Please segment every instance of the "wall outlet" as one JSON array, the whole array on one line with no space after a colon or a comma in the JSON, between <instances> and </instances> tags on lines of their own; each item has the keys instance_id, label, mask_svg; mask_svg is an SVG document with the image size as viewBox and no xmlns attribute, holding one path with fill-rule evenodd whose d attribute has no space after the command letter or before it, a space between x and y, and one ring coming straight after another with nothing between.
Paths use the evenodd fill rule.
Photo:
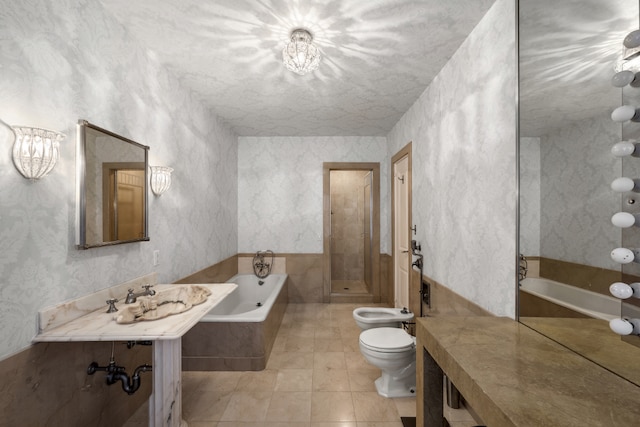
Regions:
<instances>
[{"instance_id":1,"label":"wall outlet","mask_svg":"<svg viewBox=\"0 0 640 427\"><path fill-rule=\"evenodd\" d=\"M153 253L153 266L157 266L159 263L159 250L154 250Z\"/></svg>"}]
</instances>

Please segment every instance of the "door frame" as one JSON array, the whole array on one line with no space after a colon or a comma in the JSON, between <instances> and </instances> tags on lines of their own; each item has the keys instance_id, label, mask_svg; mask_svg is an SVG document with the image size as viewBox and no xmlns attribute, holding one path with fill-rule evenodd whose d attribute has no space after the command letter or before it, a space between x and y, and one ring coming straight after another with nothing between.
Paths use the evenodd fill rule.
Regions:
<instances>
[{"instance_id":1,"label":"door frame","mask_svg":"<svg viewBox=\"0 0 640 427\"><path fill-rule=\"evenodd\" d=\"M392 253L390 281L391 281L387 303L394 307L395 296L396 266L395 260L397 256L396 252L395 227L396 222L395 201L395 191L394 178L395 164L406 156L408 159L408 174L407 178L408 190L408 219L407 224L412 225L412 143L411 141L397 152L391 159L390 180L391 199L390 203L391 209L391 239ZM408 256L409 286L409 303L411 304L411 288L412 269L411 265L413 256ZM408 241L411 242L411 228L405 231L408 233Z\"/></svg>"},{"instance_id":2,"label":"door frame","mask_svg":"<svg viewBox=\"0 0 640 427\"><path fill-rule=\"evenodd\" d=\"M380 186L380 163L340 162L323 162L323 303L331 303L331 209L330 186L330 172L333 170L365 170L373 172L372 181L373 205L372 219L373 233L371 237L372 241L372 277L371 302L376 303L380 302Z\"/></svg>"}]
</instances>

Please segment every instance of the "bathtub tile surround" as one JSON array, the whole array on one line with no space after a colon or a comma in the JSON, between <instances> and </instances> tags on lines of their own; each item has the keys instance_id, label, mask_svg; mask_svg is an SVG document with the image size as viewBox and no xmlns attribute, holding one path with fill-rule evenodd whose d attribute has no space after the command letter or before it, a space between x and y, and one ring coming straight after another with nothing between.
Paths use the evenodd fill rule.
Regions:
<instances>
[{"instance_id":1,"label":"bathtub tile surround","mask_svg":"<svg viewBox=\"0 0 640 427\"><path fill-rule=\"evenodd\" d=\"M254 274L253 265L253 258L255 254L238 254L238 274ZM286 261L287 263L287 256L279 256L276 253L273 264L271 267L271 274L286 274L287 270Z\"/></svg>"},{"instance_id":2,"label":"bathtub tile surround","mask_svg":"<svg viewBox=\"0 0 640 427\"><path fill-rule=\"evenodd\" d=\"M265 278L262 287L257 284L258 278L251 273L232 277L229 281L238 285L238 289L217 307L209 313L182 338L182 368L186 371L256 371L263 370L267 364L270 355L288 303L288 277L283 274L272 274ZM257 298L264 304L260 307L252 306ZM246 313L242 307L250 303ZM243 312L232 314L238 309Z\"/></svg>"}]
</instances>

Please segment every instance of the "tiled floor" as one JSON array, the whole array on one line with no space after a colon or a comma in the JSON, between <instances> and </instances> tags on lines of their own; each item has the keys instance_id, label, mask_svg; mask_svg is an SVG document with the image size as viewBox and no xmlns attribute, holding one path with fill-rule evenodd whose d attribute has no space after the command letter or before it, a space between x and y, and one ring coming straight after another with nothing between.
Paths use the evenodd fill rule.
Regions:
<instances>
[{"instance_id":1,"label":"tiled floor","mask_svg":"<svg viewBox=\"0 0 640 427\"><path fill-rule=\"evenodd\" d=\"M400 416L415 416L415 398L388 399L379 396L375 390L374 380L379 377L380 371L366 362L360 352L358 344L359 329L352 318L353 304L289 304L266 368L258 372L183 372L183 418L193 427L402 427Z\"/></svg>"}]
</instances>

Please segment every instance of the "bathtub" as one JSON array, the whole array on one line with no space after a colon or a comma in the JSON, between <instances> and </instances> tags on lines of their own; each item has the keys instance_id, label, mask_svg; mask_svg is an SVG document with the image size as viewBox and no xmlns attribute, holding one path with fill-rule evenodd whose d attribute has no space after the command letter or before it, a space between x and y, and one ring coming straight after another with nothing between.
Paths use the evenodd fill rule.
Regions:
<instances>
[{"instance_id":1,"label":"bathtub","mask_svg":"<svg viewBox=\"0 0 640 427\"><path fill-rule=\"evenodd\" d=\"M573 286L543 278L525 278L521 283L520 289L521 309L520 317L550 317L554 314L560 317L589 317L606 320L620 317L621 303L619 299L586 290ZM576 313L572 316L571 312Z\"/></svg>"},{"instance_id":2,"label":"bathtub","mask_svg":"<svg viewBox=\"0 0 640 427\"><path fill-rule=\"evenodd\" d=\"M200 320L182 339L182 363L184 371L259 371L265 368L288 302L288 276L284 274L272 274L263 279L258 279L253 273L231 277L227 282L238 284L237 288Z\"/></svg>"}]
</instances>

